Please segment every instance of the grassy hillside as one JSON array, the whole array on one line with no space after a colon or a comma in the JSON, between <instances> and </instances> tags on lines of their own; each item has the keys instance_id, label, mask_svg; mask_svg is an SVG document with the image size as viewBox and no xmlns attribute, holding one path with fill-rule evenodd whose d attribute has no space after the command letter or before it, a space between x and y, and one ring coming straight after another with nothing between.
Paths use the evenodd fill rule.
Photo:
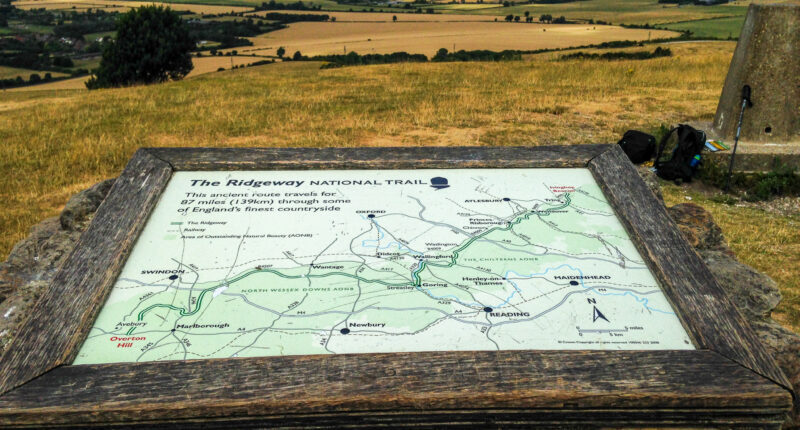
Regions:
<instances>
[{"instance_id":1,"label":"grassy hillside","mask_svg":"<svg viewBox=\"0 0 800 430\"><path fill-rule=\"evenodd\" d=\"M599 62L550 60L554 55L532 57L526 61L502 63L405 64L320 70L320 63L285 63L214 73L169 84L89 92L4 92L0 98L0 170L16 174L0 176L0 194L7 205L0 215L3 255L35 222L56 213L70 193L118 173L131 154L140 146L285 146L436 145L471 144L508 145L558 143L572 144L611 141L628 128L657 126L663 122L711 118L734 44L724 42L701 45L672 44L676 57L644 61Z\"/></svg>"}]
</instances>

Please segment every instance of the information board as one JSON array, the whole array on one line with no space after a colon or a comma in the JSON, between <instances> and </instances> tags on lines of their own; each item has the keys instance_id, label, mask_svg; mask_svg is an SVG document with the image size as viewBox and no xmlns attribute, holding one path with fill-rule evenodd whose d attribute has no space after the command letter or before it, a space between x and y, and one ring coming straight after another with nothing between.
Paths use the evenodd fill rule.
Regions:
<instances>
[{"instance_id":1,"label":"information board","mask_svg":"<svg viewBox=\"0 0 800 430\"><path fill-rule=\"evenodd\" d=\"M235 427L537 427L728 427L780 428L793 401L791 385L617 144L541 147L353 148L150 148L138 150L116 181L90 224L0 358L0 427L230 428Z\"/></svg>"},{"instance_id":2,"label":"information board","mask_svg":"<svg viewBox=\"0 0 800 430\"><path fill-rule=\"evenodd\" d=\"M376 352L537 349L694 349L685 330L588 169L499 169L200 172L177 172L171 179L77 357L75 364L229 357Z\"/></svg>"}]
</instances>

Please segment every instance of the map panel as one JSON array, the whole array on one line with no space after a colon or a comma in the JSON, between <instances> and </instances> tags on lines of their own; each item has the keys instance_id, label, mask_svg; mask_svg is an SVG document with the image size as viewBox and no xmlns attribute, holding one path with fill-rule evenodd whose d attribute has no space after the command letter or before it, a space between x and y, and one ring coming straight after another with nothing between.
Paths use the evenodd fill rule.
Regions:
<instances>
[{"instance_id":1,"label":"map panel","mask_svg":"<svg viewBox=\"0 0 800 430\"><path fill-rule=\"evenodd\" d=\"M588 169L488 169L175 172L156 206L79 353L74 364L288 355L422 351L623 349L630 350L695 349L675 313Z\"/></svg>"}]
</instances>

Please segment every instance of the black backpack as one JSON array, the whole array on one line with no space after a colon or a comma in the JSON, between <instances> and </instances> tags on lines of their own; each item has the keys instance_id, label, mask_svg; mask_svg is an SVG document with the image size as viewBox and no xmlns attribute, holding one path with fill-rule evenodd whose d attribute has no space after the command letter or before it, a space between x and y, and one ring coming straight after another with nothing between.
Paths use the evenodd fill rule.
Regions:
<instances>
[{"instance_id":1,"label":"black backpack","mask_svg":"<svg viewBox=\"0 0 800 430\"><path fill-rule=\"evenodd\" d=\"M690 126L681 124L667 132L659 144L654 167L658 176L667 180L681 180L689 183L700 165L701 153L705 146L706 138L705 132L697 130Z\"/></svg>"},{"instance_id":2,"label":"black backpack","mask_svg":"<svg viewBox=\"0 0 800 430\"><path fill-rule=\"evenodd\" d=\"M633 164L639 164L651 160L656 149L656 140L654 136L637 130L629 130L624 133L622 138L618 143Z\"/></svg>"}]
</instances>

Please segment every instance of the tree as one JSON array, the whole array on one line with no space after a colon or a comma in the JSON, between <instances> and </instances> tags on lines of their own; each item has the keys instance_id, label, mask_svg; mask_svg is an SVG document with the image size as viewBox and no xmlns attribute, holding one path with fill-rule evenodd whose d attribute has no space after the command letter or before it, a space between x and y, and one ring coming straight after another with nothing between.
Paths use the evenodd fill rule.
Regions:
<instances>
[{"instance_id":1,"label":"tree","mask_svg":"<svg viewBox=\"0 0 800 430\"><path fill-rule=\"evenodd\" d=\"M520 16L515 16L514 19L515 22L519 22L520 20Z\"/></svg>"},{"instance_id":2,"label":"tree","mask_svg":"<svg viewBox=\"0 0 800 430\"><path fill-rule=\"evenodd\" d=\"M514 15L510 14L505 17L505 21L509 22L513 22L512 21L514 17Z\"/></svg>"},{"instance_id":3,"label":"tree","mask_svg":"<svg viewBox=\"0 0 800 430\"><path fill-rule=\"evenodd\" d=\"M132 10L118 17L116 25L116 39L104 46L101 62L94 76L85 85L90 89L125 86L136 84L148 84L181 79L192 70L191 52L196 46L189 33L188 27L178 14L166 7L151 5Z\"/></svg>"},{"instance_id":4,"label":"tree","mask_svg":"<svg viewBox=\"0 0 800 430\"><path fill-rule=\"evenodd\" d=\"M524 14L524 15L527 19L530 15L530 11L525 11Z\"/></svg>"},{"instance_id":5,"label":"tree","mask_svg":"<svg viewBox=\"0 0 800 430\"><path fill-rule=\"evenodd\" d=\"M303 57L300 51L296 51L293 55L293 58L291 58L295 61L300 61L304 58Z\"/></svg>"},{"instance_id":6,"label":"tree","mask_svg":"<svg viewBox=\"0 0 800 430\"><path fill-rule=\"evenodd\" d=\"M396 22L398 18L397 18L396 14L395 16L394 14L392 18L393 22Z\"/></svg>"},{"instance_id":7,"label":"tree","mask_svg":"<svg viewBox=\"0 0 800 430\"><path fill-rule=\"evenodd\" d=\"M54 66L63 67L67 67L67 68L75 66L74 65L74 63L71 58L64 56L55 56L52 62Z\"/></svg>"},{"instance_id":8,"label":"tree","mask_svg":"<svg viewBox=\"0 0 800 430\"><path fill-rule=\"evenodd\" d=\"M279 58L283 58L283 57L285 53L285 48L281 46L277 49L276 54L277 54Z\"/></svg>"}]
</instances>

